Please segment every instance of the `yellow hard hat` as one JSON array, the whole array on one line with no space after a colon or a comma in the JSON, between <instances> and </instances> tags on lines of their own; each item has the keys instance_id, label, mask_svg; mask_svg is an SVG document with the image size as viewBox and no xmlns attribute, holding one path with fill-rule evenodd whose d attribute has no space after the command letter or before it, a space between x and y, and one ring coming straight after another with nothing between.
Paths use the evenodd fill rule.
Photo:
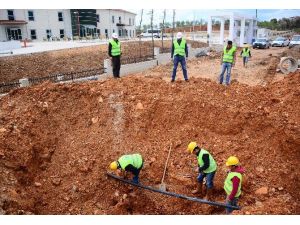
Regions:
<instances>
[{"instance_id":1,"label":"yellow hard hat","mask_svg":"<svg viewBox=\"0 0 300 225\"><path fill-rule=\"evenodd\" d=\"M187 150L191 153L193 153L194 149L197 147L197 143L195 142L190 142L188 146L188 149Z\"/></svg>"},{"instance_id":2,"label":"yellow hard hat","mask_svg":"<svg viewBox=\"0 0 300 225\"><path fill-rule=\"evenodd\" d=\"M239 164L239 159L238 158L234 156L231 156L227 159L226 166L231 166Z\"/></svg>"},{"instance_id":3,"label":"yellow hard hat","mask_svg":"<svg viewBox=\"0 0 300 225\"><path fill-rule=\"evenodd\" d=\"M118 166L118 163L115 161L110 164L110 169L113 170L117 170Z\"/></svg>"}]
</instances>

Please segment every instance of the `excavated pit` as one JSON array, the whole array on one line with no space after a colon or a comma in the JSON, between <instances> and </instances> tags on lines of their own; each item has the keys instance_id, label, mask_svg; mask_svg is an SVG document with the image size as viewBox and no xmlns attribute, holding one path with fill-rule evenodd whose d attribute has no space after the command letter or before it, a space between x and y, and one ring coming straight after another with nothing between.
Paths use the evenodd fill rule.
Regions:
<instances>
[{"instance_id":1,"label":"excavated pit","mask_svg":"<svg viewBox=\"0 0 300 225\"><path fill-rule=\"evenodd\" d=\"M1 214L223 214L224 209L173 198L124 185L106 176L109 163L123 154L140 152L145 160L145 166L141 173L141 183L154 186L160 183L170 143L173 147L165 180L169 191L192 196L191 191L195 186L197 174L195 170L197 163L195 157L186 153L186 146L192 140L199 142L213 154L218 164L218 169L215 179L216 190L212 200L223 202L225 197L222 188L226 174L225 161L230 155L237 155L246 170L244 177L243 194L239 203L243 208L234 214L299 214L300 184L299 180L300 138L299 116L300 100L300 72L265 87L257 86L252 87L237 83L224 87L207 79L193 78L187 83L180 81L174 84L166 83L162 78L129 76L118 80L109 80L76 84L58 84L46 83L28 88L15 90L0 99L0 206ZM267 193L257 193L258 188L267 187Z\"/></svg>"}]
</instances>

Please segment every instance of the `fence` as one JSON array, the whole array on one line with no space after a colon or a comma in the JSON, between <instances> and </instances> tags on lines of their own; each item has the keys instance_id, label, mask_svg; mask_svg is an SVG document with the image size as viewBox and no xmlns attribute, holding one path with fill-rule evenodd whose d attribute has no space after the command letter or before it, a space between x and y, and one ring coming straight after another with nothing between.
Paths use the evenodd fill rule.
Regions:
<instances>
[{"instance_id":1,"label":"fence","mask_svg":"<svg viewBox=\"0 0 300 225\"><path fill-rule=\"evenodd\" d=\"M77 80L82 78L86 78L99 75L104 74L104 69L103 67L101 68L91 69L66 73L60 74L51 75L43 77L33 77L26 79L29 85L35 85L47 81L56 82L54 83L61 82L72 81ZM13 82L0 84L0 93L4 93L8 92L13 89L18 88L22 86L26 86L27 85L22 85L22 80L24 80L25 79L21 79L21 80Z\"/></svg>"},{"instance_id":2,"label":"fence","mask_svg":"<svg viewBox=\"0 0 300 225\"><path fill-rule=\"evenodd\" d=\"M152 54L150 55L148 55L140 57L136 56L137 57L127 57L123 58L122 56L121 60L121 64L123 65L126 64L130 64L142 62L147 61L154 59L154 55Z\"/></svg>"}]
</instances>

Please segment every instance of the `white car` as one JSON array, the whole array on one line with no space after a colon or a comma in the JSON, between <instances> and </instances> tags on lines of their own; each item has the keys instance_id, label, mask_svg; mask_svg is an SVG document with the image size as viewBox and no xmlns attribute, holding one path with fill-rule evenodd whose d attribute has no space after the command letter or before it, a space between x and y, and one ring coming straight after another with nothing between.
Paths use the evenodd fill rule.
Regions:
<instances>
[{"instance_id":1,"label":"white car","mask_svg":"<svg viewBox=\"0 0 300 225\"><path fill-rule=\"evenodd\" d=\"M290 46L296 45L300 45L300 35L295 35L291 38L293 39L290 41Z\"/></svg>"},{"instance_id":2,"label":"white car","mask_svg":"<svg viewBox=\"0 0 300 225\"><path fill-rule=\"evenodd\" d=\"M276 47L277 46L281 47L288 46L289 44L289 40L287 38L281 37L277 37L272 43L272 47Z\"/></svg>"},{"instance_id":3,"label":"white car","mask_svg":"<svg viewBox=\"0 0 300 225\"><path fill-rule=\"evenodd\" d=\"M161 31L159 30L153 30L149 29L145 32L141 33L141 37L152 37L152 33L153 33L153 37L156 38L160 38L160 35Z\"/></svg>"}]
</instances>

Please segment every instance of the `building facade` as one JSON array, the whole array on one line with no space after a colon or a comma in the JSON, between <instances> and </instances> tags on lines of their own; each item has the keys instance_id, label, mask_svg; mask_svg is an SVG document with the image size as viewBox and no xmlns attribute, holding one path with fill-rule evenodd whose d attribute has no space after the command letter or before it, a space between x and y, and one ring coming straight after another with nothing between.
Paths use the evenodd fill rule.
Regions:
<instances>
[{"instance_id":1,"label":"building facade","mask_svg":"<svg viewBox=\"0 0 300 225\"><path fill-rule=\"evenodd\" d=\"M52 10L40 9L0 9L0 41L19 40L29 39L33 41L60 40L68 38L78 37L109 38L113 32L118 33L121 38L128 38L135 37L135 18L136 14L120 9L56 9Z\"/></svg>"}]
</instances>

